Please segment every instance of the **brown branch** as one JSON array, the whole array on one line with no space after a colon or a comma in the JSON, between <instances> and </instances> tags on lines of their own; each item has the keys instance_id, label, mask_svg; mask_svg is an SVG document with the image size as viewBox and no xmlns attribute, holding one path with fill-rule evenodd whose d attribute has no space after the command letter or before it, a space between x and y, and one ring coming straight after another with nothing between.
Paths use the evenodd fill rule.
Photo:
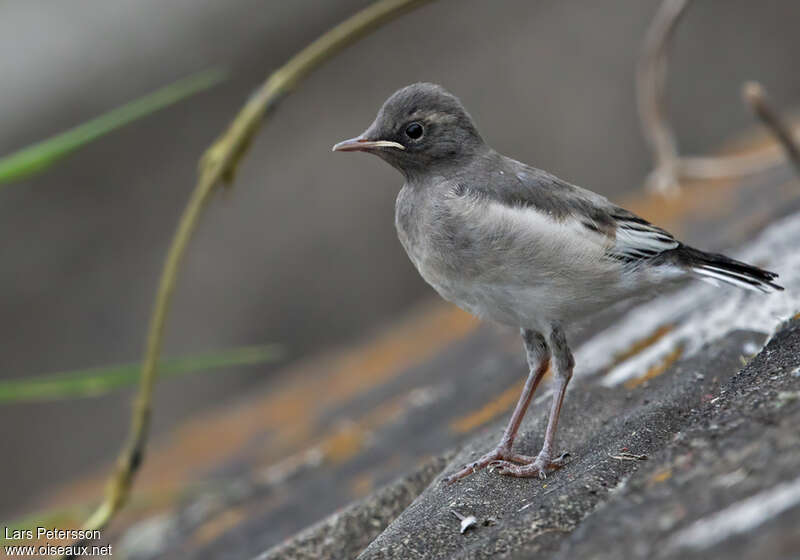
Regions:
<instances>
[{"instance_id":1,"label":"brown branch","mask_svg":"<svg viewBox=\"0 0 800 560\"><path fill-rule=\"evenodd\" d=\"M108 483L105 500L84 524L84 529L103 529L125 504L129 495L135 474L141 466L149 430L152 394L157 374L156 366L161 352L164 329L173 293L183 257L201 216L216 187L222 182L232 182L237 166L262 123L265 115L309 73L346 47L377 28L406 12L425 4L433 0L379 0L328 31L289 60L285 65L274 72L242 108L223 135L215 141L202 157L197 184L182 216L168 252L158 289L147 338L147 345L141 373L139 391L134 404L130 431L127 443L119 456L115 470Z\"/></svg>"},{"instance_id":2,"label":"brown branch","mask_svg":"<svg viewBox=\"0 0 800 560\"><path fill-rule=\"evenodd\" d=\"M665 90L667 67L667 52L670 40L690 0L663 0L646 34L642 53L637 68L636 82L637 90L637 106L643 132L653 152L655 163L655 169L648 179L648 184L656 190L663 192L673 190L677 187L678 159L677 143L667 117Z\"/></svg>"},{"instance_id":3,"label":"brown branch","mask_svg":"<svg viewBox=\"0 0 800 560\"><path fill-rule=\"evenodd\" d=\"M800 176L800 147L791 127L782 117L779 113L772 108L765 90L762 85L754 81L744 83L742 91L744 100L759 119L765 124L778 140L796 171Z\"/></svg>"},{"instance_id":4,"label":"brown branch","mask_svg":"<svg viewBox=\"0 0 800 560\"><path fill-rule=\"evenodd\" d=\"M663 193L676 193L682 180L702 180L741 176L755 173L771 167L781 160L780 150L771 146L747 154L714 157L680 156L674 132L669 123L666 105L666 84L668 47L678 23L689 4L689 0L663 0L647 32L636 75L637 105L643 132L653 153L654 169L646 179L646 188Z\"/></svg>"}]
</instances>

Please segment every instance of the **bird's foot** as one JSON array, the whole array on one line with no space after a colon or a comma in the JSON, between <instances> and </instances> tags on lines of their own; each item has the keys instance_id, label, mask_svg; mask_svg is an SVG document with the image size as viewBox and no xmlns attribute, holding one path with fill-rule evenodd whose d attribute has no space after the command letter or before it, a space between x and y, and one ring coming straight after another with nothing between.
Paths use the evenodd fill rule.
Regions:
<instances>
[{"instance_id":1,"label":"bird's foot","mask_svg":"<svg viewBox=\"0 0 800 560\"><path fill-rule=\"evenodd\" d=\"M548 473L561 468L567 463L569 453L565 453L553 460L548 453L541 451L537 457L525 462L517 461L513 462L501 459L492 461L487 465L490 472L495 472L502 475L517 477L537 477L541 479L545 479Z\"/></svg>"},{"instance_id":2,"label":"bird's foot","mask_svg":"<svg viewBox=\"0 0 800 560\"><path fill-rule=\"evenodd\" d=\"M464 466L462 469L444 478L443 482L446 486L477 472L482 469L494 463L501 463L513 465L515 463L525 464L532 463L537 459L529 456L519 455L511 452L510 448L505 446L499 446L494 449L477 460Z\"/></svg>"}]
</instances>

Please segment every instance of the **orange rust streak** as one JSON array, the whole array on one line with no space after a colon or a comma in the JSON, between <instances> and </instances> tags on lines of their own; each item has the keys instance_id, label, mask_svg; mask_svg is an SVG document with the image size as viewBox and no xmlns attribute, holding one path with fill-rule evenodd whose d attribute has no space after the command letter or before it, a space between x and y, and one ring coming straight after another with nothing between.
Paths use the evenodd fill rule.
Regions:
<instances>
[{"instance_id":1,"label":"orange rust streak","mask_svg":"<svg viewBox=\"0 0 800 560\"><path fill-rule=\"evenodd\" d=\"M674 329L674 325L668 324L659 327L648 336L644 338L636 340L628 349L615 355L613 359L612 363L609 367L609 372L618 365L646 349L654 344L668 333Z\"/></svg>"},{"instance_id":2,"label":"orange rust streak","mask_svg":"<svg viewBox=\"0 0 800 560\"><path fill-rule=\"evenodd\" d=\"M324 442L323 451L325 458L334 464L341 464L357 454L361 449L366 438L367 434L363 428L357 425L348 425L335 432Z\"/></svg>"},{"instance_id":3,"label":"orange rust streak","mask_svg":"<svg viewBox=\"0 0 800 560\"><path fill-rule=\"evenodd\" d=\"M256 461L252 462L250 466L254 470L261 468L265 473L277 467L291 471L297 468L305 463L308 452L312 450L320 451L324 460L333 466L346 462L355 456L362 450L374 431L382 426L398 419L408 412L413 403L409 392L398 396L394 397L378 405L359 419L340 422L324 436L313 442L303 449L287 457L281 457L281 461L276 464L272 457L268 457L264 465L256 456Z\"/></svg>"},{"instance_id":4,"label":"orange rust streak","mask_svg":"<svg viewBox=\"0 0 800 560\"><path fill-rule=\"evenodd\" d=\"M366 472L357 475L352 478L350 482L350 492L353 497L357 499L365 496L373 490L374 486L374 476L370 473Z\"/></svg>"},{"instance_id":5,"label":"orange rust streak","mask_svg":"<svg viewBox=\"0 0 800 560\"><path fill-rule=\"evenodd\" d=\"M659 471L651 476L649 483L650 485L664 482L669 479L672 475L672 469L668 468Z\"/></svg>"},{"instance_id":6,"label":"orange rust streak","mask_svg":"<svg viewBox=\"0 0 800 560\"><path fill-rule=\"evenodd\" d=\"M215 540L228 530L236 526L246 518L246 513L244 509L240 508L234 508L225 510L199 526L194 532L191 539L194 546L199 548Z\"/></svg>"},{"instance_id":7,"label":"orange rust streak","mask_svg":"<svg viewBox=\"0 0 800 560\"><path fill-rule=\"evenodd\" d=\"M450 424L450 429L458 433L467 433L487 423L508 410L514 405L519 398L525 383L525 379L514 384L481 408L474 412L453 420Z\"/></svg>"},{"instance_id":8,"label":"orange rust streak","mask_svg":"<svg viewBox=\"0 0 800 560\"><path fill-rule=\"evenodd\" d=\"M335 465L346 462L360 452L370 433L379 428L399 418L409 407L408 394L403 394L380 404L358 420L342 423L329 435L323 438L319 445L323 451L324 458Z\"/></svg>"},{"instance_id":9,"label":"orange rust streak","mask_svg":"<svg viewBox=\"0 0 800 560\"><path fill-rule=\"evenodd\" d=\"M628 389L632 389L644 383L645 382L658 376L665 372L669 367L679 359L683 351L683 346L678 346L666 356L662 362L650 368L643 376L631 379L625 382L624 386Z\"/></svg>"},{"instance_id":10,"label":"orange rust streak","mask_svg":"<svg viewBox=\"0 0 800 560\"><path fill-rule=\"evenodd\" d=\"M280 380L278 387L264 392L224 411L209 411L188 421L150 451L141 472L137 491L154 491L161 493L185 484L193 475L247 447L254 438L265 433L272 433L276 443L269 446L274 461L292 451L307 446L314 433L317 411L337 405L391 379L416 364L423 362L442 348L474 331L478 324L477 319L453 306L437 303L415 311L380 334L347 351L306 360L274 376ZM104 472L53 493L51 505L99 499L105 476Z\"/></svg>"},{"instance_id":11,"label":"orange rust streak","mask_svg":"<svg viewBox=\"0 0 800 560\"><path fill-rule=\"evenodd\" d=\"M518 401L525 384L525 379L522 379L475 412L466 415L452 421L450 425L450 429L458 433L467 433L480 426L484 425L498 416L508 411ZM552 377L552 370L549 366L542 379L545 380Z\"/></svg>"}]
</instances>

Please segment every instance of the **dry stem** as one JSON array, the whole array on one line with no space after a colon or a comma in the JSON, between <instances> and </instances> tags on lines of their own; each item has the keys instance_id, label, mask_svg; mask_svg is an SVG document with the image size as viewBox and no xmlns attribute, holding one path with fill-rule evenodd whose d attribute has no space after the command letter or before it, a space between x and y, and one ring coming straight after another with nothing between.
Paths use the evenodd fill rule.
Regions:
<instances>
[{"instance_id":1,"label":"dry stem","mask_svg":"<svg viewBox=\"0 0 800 560\"><path fill-rule=\"evenodd\" d=\"M741 176L758 172L775 165L781 158L780 150L772 146L741 155L710 157L680 156L674 133L669 123L666 108L666 94L667 50L677 25L690 0L663 0L647 32L643 49L637 69L636 83L637 87L637 105L643 131L653 153L655 169L651 172L646 181L647 188L662 193L675 193L679 189L681 180L699 180Z\"/></svg>"},{"instance_id":2,"label":"dry stem","mask_svg":"<svg viewBox=\"0 0 800 560\"><path fill-rule=\"evenodd\" d=\"M311 71L346 47L377 28L404 13L432 0L379 0L327 32L301 51L270 76L259 90L247 102L224 133L208 148L201 161L198 181L182 216L167 255L157 293L148 333L146 350L141 373L139 391L133 407L131 427L128 440L120 455L114 472L109 480L105 500L85 523L85 529L103 529L124 505L129 495L134 476L141 465L148 435L152 394L157 372L156 366L161 352L165 324L182 260L200 217L214 190L220 183L232 181L237 166L267 113Z\"/></svg>"},{"instance_id":3,"label":"dry stem","mask_svg":"<svg viewBox=\"0 0 800 560\"><path fill-rule=\"evenodd\" d=\"M791 128L778 112L771 107L765 89L757 82L752 81L744 84L742 91L744 100L760 120L765 124L778 140L796 171L800 176L800 148Z\"/></svg>"},{"instance_id":4,"label":"dry stem","mask_svg":"<svg viewBox=\"0 0 800 560\"><path fill-rule=\"evenodd\" d=\"M667 67L667 49L678 23L690 0L663 0L647 32L643 49L637 69L637 104L643 132L653 152L655 160L655 169L647 180L654 189L664 192L677 187L678 165L679 158L675 136L668 122L665 95L665 87Z\"/></svg>"}]
</instances>

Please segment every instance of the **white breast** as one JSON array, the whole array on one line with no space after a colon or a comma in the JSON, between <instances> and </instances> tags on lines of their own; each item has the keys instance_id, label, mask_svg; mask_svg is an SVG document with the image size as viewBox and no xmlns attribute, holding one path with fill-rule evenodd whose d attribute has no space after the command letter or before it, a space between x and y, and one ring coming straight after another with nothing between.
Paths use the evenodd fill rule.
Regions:
<instances>
[{"instance_id":1,"label":"white breast","mask_svg":"<svg viewBox=\"0 0 800 560\"><path fill-rule=\"evenodd\" d=\"M469 243L438 244L434 241L419 243L407 251L423 277L446 299L479 316L509 325L541 329L555 321L568 321L576 316L595 311L622 295L622 265L605 256L611 241L605 236L587 229L575 219L558 220L533 208L509 207L497 202L463 197L452 201L449 223L437 225L468 238Z\"/></svg>"}]
</instances>

